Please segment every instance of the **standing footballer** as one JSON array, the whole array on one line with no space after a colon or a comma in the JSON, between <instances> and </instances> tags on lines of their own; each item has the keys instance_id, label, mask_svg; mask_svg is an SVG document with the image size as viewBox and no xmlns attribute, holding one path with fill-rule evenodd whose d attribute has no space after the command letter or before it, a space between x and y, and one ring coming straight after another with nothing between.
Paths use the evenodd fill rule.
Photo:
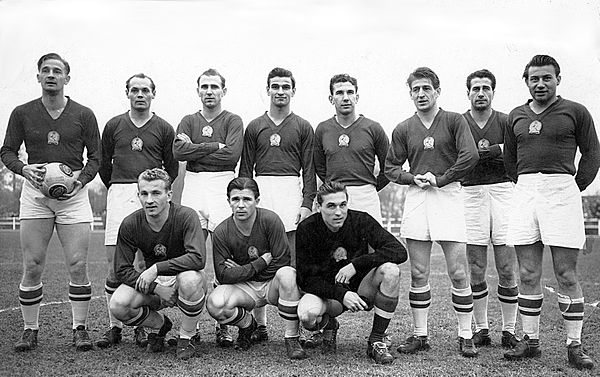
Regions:
<instances>
[{"instance_id":1,"label":"standing footballer","mask_svg":"<svg viewBox=\"0 0 600 377\"><path fill-rule=\"evenodd\" d=\"M514 349L504 354L508 360L540 356L539 322L543 299L541 283L543 253L545 245L550 247L555 275L558 282L558 304L563 316L567 338L567 352L569 363L578 368L592 369L595 363L583 350L581 340L584 309L584 298L576 273L578 255L585 243L585 237L581 193L594 179L600 166L600 146L592 117L583 105L557 96L557 87L561 81L559 64L553 57L545 55L535 55L525 67L523 77L532 97L524 104L511 111L505 134L505 152L504 161L509 176L516 181L508 232L508 243L515 245L520 272L520 282L518 304L525 336ZM577 149L582 153L576 170L574 161Z\"/></svg>"}]
</instances>

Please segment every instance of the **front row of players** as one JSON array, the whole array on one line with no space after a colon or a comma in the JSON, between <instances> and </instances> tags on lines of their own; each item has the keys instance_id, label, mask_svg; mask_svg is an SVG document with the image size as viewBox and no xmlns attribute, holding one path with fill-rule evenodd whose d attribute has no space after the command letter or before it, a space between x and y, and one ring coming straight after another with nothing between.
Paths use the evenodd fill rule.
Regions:
<instances>
[{"instance_id":1,"label":"front row of players","mask_svg":"<svg viewBox=\"0 0 600 377\"><path fill-rule=\"evenodd\" d=\"M221 324L240 328L235 344L237 349L248 349L252 344L251 336L258 326L251 310L270 304L276 306L285 324L284 338L287 355L292 359L302 359L308 356L300 343L299 324L310 330L324 329L323 353L335 352L338 322L335 318L347 310L354 312L374 309L373 327L367 344L367 354L378 363L391 363L393 359L383 338L398 303L400 271L398 265L407 260L407 253L401 243L368 214L347 209L348 197L344 185L334 182L323 184L317 193L317 212L300 224L297 235L298 274L290 264L290 250L283 223L273 211L257 207L260 197L258 185L253 179L240 177L232 180L227 187L227 197L233 215L217 226L213 235L213 250L215 274L220 283L207 297L207 279L204 272L206 253L202 228L194 210L171 202L171 183L169 175L162 168L143 171L138 180L139 198L142 208L125 218L119 230L113 269L121 284L113 293L109 309L116 319L130 326L142 326L148 330L148 349L153 352L163 351L165 337L172 327L172 321L159 310L177 305L183 313L177 345L177 358L186 359L194 355L200 339L196 332L198 320L205 304L209 314ZM146 268L142 273L137 270L134 261L138 248L145 258Z\"/></svg>"}]
</instances>

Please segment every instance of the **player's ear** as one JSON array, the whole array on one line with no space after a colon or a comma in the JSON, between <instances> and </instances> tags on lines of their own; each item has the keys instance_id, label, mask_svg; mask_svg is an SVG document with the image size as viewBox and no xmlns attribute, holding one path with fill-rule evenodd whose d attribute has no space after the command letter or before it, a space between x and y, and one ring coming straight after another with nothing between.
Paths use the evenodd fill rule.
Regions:
<instances>
[{"instance_id":1,"label":"player's ear","mask_svg":"<svg viewBox=\"0 0 600 377\"><path fill-rule=\"evenodd\" d=\"M65 85L67 85L70 81L70 75L66 75L65 80Z\"/></svg>"},{"instance_id":2,"label":"player's ear","mask_svg":"<svg viewBox=\"0 0 600 377\"><path fill-rule=\"evenodd\" d=\"M333 105L334 105L333 96L331 95L328 96L329 102Z\"/></svg>"},{"instance_id":3,"label":"player's ear","mask_svg":"<svg viewBox=\"0 0 600 377\"><path fill-rule=\"evenodd\" d=\"M293 88L291 92L291 97L293 97L295 95L296 89L297 88Z\"/></svg>"},{"instance_id":4,"label":"player's ear","mask_svg":"<svg viewBox=\"0 0 600 377\"><path fill-rule=\"evenodd\" d=\"M260 201L260 197L259 197L255 199L256 204L258 205Z\"/></svg>"},{"instance_id":5,"label":"player's ear","mask_svg":"<svg viewBox=\"0 0 600 377\"><path fill-rule=\"evenodd\" d=\"M225 96L227 92L227 88L223 88L222 90L223 94L223 96Z\"/></svg>"},{"instance_id":6,"label":"player's ear","mask_svg":"<svg viewBox=\"0 0 600 377\"><path fill-rule=\"evenodd\" d=\"M355 96L356 100L356 104L358 102L359 98L358 92Z\"/></svg>"},{"instance_id":7,"label":"player's ear","mask_svg":"<svg viewBox=\"0 0 600 377\"><path fill-rule=\"evenodd\" d=\"M172 200L173 190L171 189L169 189L167 193L167 197L169 202Z\"/></svg>"},{"instance_id":8,"label":"player's ear","mask_svg":"<svg viewBox=\"0 0 600 377\"><path fill-rule=\"evenodd\" d=\"M561 76L559 74L557 77L557 85L560 85L561 80Z\"/></svg>"}]
</instances>

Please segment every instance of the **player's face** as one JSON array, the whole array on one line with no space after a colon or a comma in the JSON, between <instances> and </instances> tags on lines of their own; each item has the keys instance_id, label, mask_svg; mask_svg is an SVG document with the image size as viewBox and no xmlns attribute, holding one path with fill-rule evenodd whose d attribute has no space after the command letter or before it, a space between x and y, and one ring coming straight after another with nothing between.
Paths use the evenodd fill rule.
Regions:
<instances>
[{"instance_id":1,"label":"player's face","mask_svg":"<svg viewBox=\"0 0 600 377\"><path fill-rule=\"evenodd\" d=\"M150 181L140 180L138 183L138 197L143 208L147 216L152 217L158 217L169 210L169 203L171 200L172 194L171 190L166 189L165 184L162 180L154 180Z\"/></svg>"},{"instance_id":2,"label":"player's face","mask_svg":"<svg viewBox=\"0 0 600 377\"><path fill-rule=\"evenodd\" d=\"M67 74L65 66L60 60L50 59L43 62L37 75L37 80L41 85L43 91L51 94L61 92L70 80L70 76Z\"/></svg>"},{"instance_id":3,"label":"player's face","mask_svg":"<svg viewBox=\"0 0 600 377\"><path fill-rule=\"evenodd\" d=\"M557 76L554 67L550 65L546 66L538 67L531 66L528 70L528 74L529 76L526 82L530 93L534 101L541 105L544 105L554 100L556 93L557 87L560 83L560 76Z\"/></svg>"},{"instance_id":4,"label":"player's face","mask_svg":"<svg viewBox=\"0 0 600 377\"><path fill-rule=\"evenodd\" d=\"M343 192L336 192L338 193L327 194L322 197L323 201L321 205L317 204L317 210L320 212L325 224L331 231L336 232L342 227L347 217L347 213L348 209L347 204L347 195Z\"/></svg>"},{"instance_id":5,"label":"player's face","mask_svg":"<svg viewBox=\"0 0 600 377\"><path fill-rule=\"evenodd\" d=\"M241 190L237 189L234 189L230 192L228 201L233 213L234 218L240 221L246 221L250 219L254 216L256 212L256 208L259 201L255 196L253 191L249 189L245 189Z\"/></svg>"},{"instance_id":6,"label":"player's face","mask_svg":"<svg viewBox=\"0 0 600 377\"><path fill-rule=\"evenodd\" d=\"M226 94L226 88L222 88L221 80L219 76L201 76L197 90L203 104L206 108L211 109L215 108L220 105L222 97Z\"/></svg>"},{"instance_id":7,"label":"player's face","mask_svg":"<svg viewBox=\"0 0 600 377\"><path fill-rule=\"evenodd\" d=\"M417 79L412 82L410 90L410 95L418 111L427 112L433 109L437 106L437 99L441 91L440 87L439 89L434 89L433 85L430 79Z\"/></svg>"},{"instance_id":8,"label":"player's face","mask_svg":"<svg viewBox=\"0 0 600 377\"><path fill-rule=\"evenodd\" d=\"M271 99L271 103L277 107L285 107L289 105L291 100L295 93L295 88L292 88L292 82L291 78L287 77L274 77L270 79L269 87L267 88L267 92Z\"/></svg>"},{"instance_id":9,"label":"player's face","mask_svg":"<svg viewBox=\"0 0 600 377\"><path fill-rule=\"evenodd\" d=\"M356 88L349 82L341 82L333 84L333 94L328 97L330 101L335 107L337 115L349 115L355 112L355 106L358 101L358 95L356 92Z\"/></svg>"},{"instance_id":10,"label":"player's face","mask_svg":"<svg viewBox=\"0 0 600 377\"><path fill-rule=\"evenodd\" d=\"M129 87L126 93L130 101L131 109L139 111L145 111L149 109L151 105L151 103L155 96L155 94L152 88L150 79L146 78L141 78L135 77L130 80Z\"/></svg>"},{"instance_id":11,"label":"player's face","mask_svg":"<svg viewBox=\"0 0 600 377\"><path fill-rule=\"evenodd\" d=\"M492 81L488 78L478 78L476 77L471 80L471 87L468 92L468 96L471 103L471 107L476 110L482 111L487 109L491 107L492 101L494 96L494 92L492 89Z\"/></svg>"}]
</instances>

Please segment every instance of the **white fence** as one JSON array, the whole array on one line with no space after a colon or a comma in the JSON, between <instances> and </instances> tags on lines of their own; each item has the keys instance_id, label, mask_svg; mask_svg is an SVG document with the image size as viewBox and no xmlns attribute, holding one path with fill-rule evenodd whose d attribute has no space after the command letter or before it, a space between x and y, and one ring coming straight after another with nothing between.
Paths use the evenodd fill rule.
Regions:
<instances>
[{"instance_id":1,"label":"white fence","mask_svg":"<svg viewBox=\"0 0 600 377\"><path fill-rule=\"evenodd\" d=\"M0 217L0 229L9 229L16 230L20 228L19 218L15 216L11 217ZM92 225L92 230L104 230L104 225L103 218L99 216L95 216Z\"/></svg>"}]
</instances>

